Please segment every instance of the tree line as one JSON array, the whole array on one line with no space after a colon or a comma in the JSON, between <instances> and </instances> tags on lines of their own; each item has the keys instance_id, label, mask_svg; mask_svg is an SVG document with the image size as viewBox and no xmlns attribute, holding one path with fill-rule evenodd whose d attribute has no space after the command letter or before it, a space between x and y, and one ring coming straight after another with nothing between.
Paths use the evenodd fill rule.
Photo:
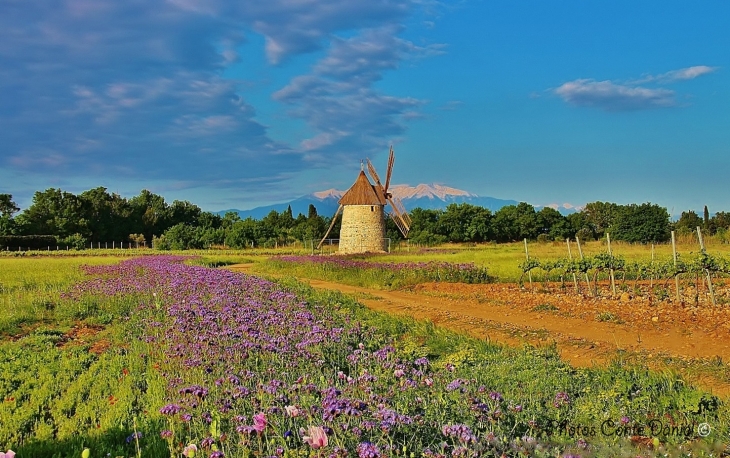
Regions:
<instances>
[{"instance_id":1,"label":"tree line","mask_svg":"<svg viewBox=\"0 0 730 458\"><path fill-rule=\"evenodd\" d=\"M317 240L323 236L331 220L318 214L314 205L310 205L307 214L294 216L290 207L282 212L272 211L261 219L241 219L237 213L229 212L223 216L205 211L191 202L175 200L169 205L162 196L143 189L137 196L127 199L102 187L76 194L53 188L36 192L29 207L21 212L11 194L0 194L0 246L44 247L54 240L58 245L82 248L92 243L132 242L162 249L182 249L205 248L218 245L236 248L284 245L297 241ZM415 208L409 212L413 221L409 238L412 242L432 245L447 242L507 242L525 239L547 241L578 237L582 240L601 239L608 231L613 239L636 243L660 243L669 240L670 232L691 233L699 226L707 233L725 236L730 226L730 213L719 212L711 216L706 206L702 216L693 211L683 212L678 221L672 223L666 208L651 203L623 205L607 202L591 202L580 211L566 216L548 206L536 211L534 206L523 202L494 211L466 203L448 205L444 210ZM387 218L385 235L393 240L400 240L402 236L393 222ZM329 236L339 238L339 220Z\"/></svg>"}]
</instances>

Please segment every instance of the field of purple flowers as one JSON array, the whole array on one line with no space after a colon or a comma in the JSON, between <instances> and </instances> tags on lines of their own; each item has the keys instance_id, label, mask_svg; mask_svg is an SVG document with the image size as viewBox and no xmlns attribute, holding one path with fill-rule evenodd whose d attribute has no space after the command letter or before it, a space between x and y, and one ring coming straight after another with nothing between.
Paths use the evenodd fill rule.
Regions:
<instances>
[{"instance_id":1,"label":"field of purple flowers","mask_svg":"<svg viewBox=\"0 0 730 458\"><path fill-rule=\"evenodd\" d=\"M182 257L162 256L128 260L115 265L86 267L91 278L75 286L66 297L70 301L134 299L138 305L119 325L128 333L129 345L122 354L124 367L110 367L110 374L79 372L88 393L63 412L73 419L79 410L102 418L110 403L127 414L116 417L117 424L78 422L78 433L84 440L57 444L60 456L72 456L89 446L91 456L102 456L123 449L138 456L273 457L351 457L604 456L610 450L624 449L611 455L632 454L714 456L727 436L727 409L719 399L689 388L673 374L652 374L644 369L617 364L605 369L573 369L562 362L551 349L508 349L467 338L426 324L374 314L343 295L315 292L297 283L279 284L251 276L185 264ZM41 431L31 423L22 425L28 433L20 438L0 424L0 446L14 447L19 456L43 456L39 443L47 450L59 433L58 428ZM12 396L15 408L6 411L10 418L34 400L12 384L3 386L1 396ZM712 428L709 437L700 438L696 427L706 421ZM95 385L104 383L113 391L92 395ZM2 370L12 370L15 364L2 354ZM116 380L127 385L118 393L112 390ZM53 402L70 404L62 394Z\"/></svg>"}]
</instances>

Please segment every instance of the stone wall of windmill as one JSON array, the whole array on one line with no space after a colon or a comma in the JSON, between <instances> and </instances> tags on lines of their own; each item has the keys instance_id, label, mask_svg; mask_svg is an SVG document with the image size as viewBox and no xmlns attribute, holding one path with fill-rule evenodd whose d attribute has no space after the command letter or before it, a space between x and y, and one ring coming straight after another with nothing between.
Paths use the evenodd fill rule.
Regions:
<instances>
[{"instance_id":1,"label":"stone wall of windmill","mask_svg":"<svg viewBox=\"0 0 730 458\"><path fill-rule=\"evenodd\" d=\"M345 205L343 209L342 224L340 232L340 236L338 252L345 254L352 253L377 252L383 252L387 250L387 241L385 238L385 228L384 205Z\"/></svg>"}]
</instances>

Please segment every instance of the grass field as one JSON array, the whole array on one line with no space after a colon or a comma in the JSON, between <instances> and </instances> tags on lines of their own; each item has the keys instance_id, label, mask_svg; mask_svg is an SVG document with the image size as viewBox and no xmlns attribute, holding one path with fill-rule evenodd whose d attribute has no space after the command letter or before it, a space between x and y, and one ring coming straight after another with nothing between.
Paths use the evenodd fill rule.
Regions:
<instances>
[{"instance_id":1,"label":"grass field","mask_svg":"<svg viewBox=\"0 0 730 458\"><path fill-rule=\"evenodd\" d=\"M92 456L181 456L184 448L194 443L202 456L545 456L605 456L608 451L655 456L718 456L728 434L728 408L722 400L687 386L675 372L654 373L619 360L605 368L576 369L564 364L550 348L511 349L469 338L422 323L371 312L344 295L314 291L297 283L275 284L213 269L179 264L174 258L147 257L117 265L118 257L0 258L3 309L0 349L0 448L18 451L19 456L79 456L88 447ZM190 262L215 265L251 257L239 253L194 260ZM699 438L696 427L705 421L714 428L707 438ZM81 264L92 264L87 275L78 269ZM641 427L639 443L629 439ZM323 433L329 443L319 449Z\"/></svg>"}]
</instances>

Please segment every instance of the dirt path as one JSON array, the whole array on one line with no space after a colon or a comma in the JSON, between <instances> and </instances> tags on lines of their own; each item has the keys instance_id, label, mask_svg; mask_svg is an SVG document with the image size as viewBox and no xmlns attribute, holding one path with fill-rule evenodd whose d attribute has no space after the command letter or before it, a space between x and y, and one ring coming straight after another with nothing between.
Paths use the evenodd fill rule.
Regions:
<instances>
[{"instance_id":1,"label":"dirt path","mask_svg":"<svg viewBox=\"0 0 730 458\"><path fill-rule=\"evenodd\" d=\"M607 362L619 352L637 357L651 365L660 365L661 357L667 355L683 360L701 359L724 367L723 361L730 361L730 330L723 326L704 329L696 319L671 320L672 311L654 307L649 307L649 313L639 313L643 308L620 301L601 301L552 293L533 293L508 284L474 285L447 284L443 283L420 285L409 291L383 291L312 279L300 279L316 288L329 289L353 295L370 309L430 320L437 324L481 338L512 345L546 345L555 343L562 357L574 365L583 367ZM730 396L730 384L722 377L687 374L690 378L721 396ZM610 313L616 322L596 321L595 309ZM248 272L251 264L241 264L227 267L232 270ZM579 304L573 304L574 297L581 299Z\"/></svg>"}]
</instances>

